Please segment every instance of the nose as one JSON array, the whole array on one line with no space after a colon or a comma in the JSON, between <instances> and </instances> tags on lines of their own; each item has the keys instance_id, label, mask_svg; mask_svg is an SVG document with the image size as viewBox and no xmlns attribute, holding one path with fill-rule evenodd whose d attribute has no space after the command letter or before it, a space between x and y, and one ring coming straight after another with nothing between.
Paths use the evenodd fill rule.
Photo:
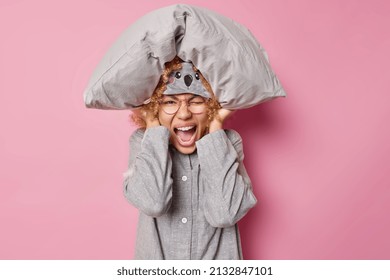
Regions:
<instances>
[{"instance_id":1,"label":"nose","mask_svg":"<svg viewBox=\"0 0 390 280\"><path fill-rule=\"evenodd\" d=\"M187 87L189 87L191 84L193 80L192 76L188 74L186 76L185 74L184 81Z\"/></svg>"},{"instance_id":2,"label":"nose","mask_svg":"<svg viewBox=\"0 0 390 280\"><path fill-rule=\"evenodd\" d=\"M184 101L181 101L180 106L176 114L176 116L180 119L187 119L191 118L192 114L189 109L186 101L182 100Z\"/></svg>"}]
</instances>

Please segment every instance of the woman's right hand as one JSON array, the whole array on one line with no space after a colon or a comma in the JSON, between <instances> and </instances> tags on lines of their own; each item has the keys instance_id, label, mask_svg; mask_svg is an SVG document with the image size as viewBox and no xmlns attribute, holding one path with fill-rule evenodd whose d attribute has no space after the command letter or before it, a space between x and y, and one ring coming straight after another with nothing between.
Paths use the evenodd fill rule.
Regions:
<instances>
[{"instance_id":1,"label":"woman's right hand","mask_svg":"<svg viewBox=\"0 0 390 280\"><path fill-rule=\"evenodd\" d=\"M159 122L158 118L155 117L152 111L141 107L141 108L133 110L133 114L134 114L146 123L146 128L152 128L150 127L160 126L160 122Z\"/></svg>"}]
</instances>

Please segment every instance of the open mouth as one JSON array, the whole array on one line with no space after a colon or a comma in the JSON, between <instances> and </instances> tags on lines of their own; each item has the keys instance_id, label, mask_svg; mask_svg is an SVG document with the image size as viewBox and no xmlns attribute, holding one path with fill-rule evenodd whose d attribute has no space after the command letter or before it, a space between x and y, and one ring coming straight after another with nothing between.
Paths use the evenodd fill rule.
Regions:
<instances>
[{"instance_id":1,"label":"open mouth","mask_svg":"<svg viewBox=\"0 0 390 280\"><path fill-rule=\"evenodd\" d=\"M192 126L187 126L174 128L174 131L181 146L192 146L194 143L196 132L196 128L198 128L194 125L190 125Z\"/></svg>"}]
</instances>

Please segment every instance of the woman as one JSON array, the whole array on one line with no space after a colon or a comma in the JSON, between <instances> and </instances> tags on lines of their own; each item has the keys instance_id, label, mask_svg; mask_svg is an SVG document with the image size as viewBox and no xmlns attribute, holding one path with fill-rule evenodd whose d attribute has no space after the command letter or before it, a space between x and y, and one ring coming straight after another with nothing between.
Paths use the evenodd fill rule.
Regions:
<instances>
[{"instance_id":1,"label":"woman","mask_svg":"<svg viewBox=\"0 0 390 280\"><path fill-rule=\"evenodd\" d=\"M133 115L135 120L144 127L135 131L130 140L129 170L125 173L124 193L129 202L140 210L137 234L135 259L242 259L241 245L237 223L256 202L249 178L243 164L243 150L241 138L237 132L230 130L223 130L223 122L233 112L220 107L209 85L198 70L191 63L183 62L177 57L167 64L153 95L144 106Z\"/></svg>"}]
</instances>

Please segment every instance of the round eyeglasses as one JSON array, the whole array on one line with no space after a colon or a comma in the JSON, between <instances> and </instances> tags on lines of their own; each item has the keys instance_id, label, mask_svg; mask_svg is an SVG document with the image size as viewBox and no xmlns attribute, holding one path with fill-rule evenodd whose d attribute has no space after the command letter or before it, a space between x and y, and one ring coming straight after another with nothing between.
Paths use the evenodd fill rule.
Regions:
<instances>
[{"instance_id":1,"label":"round eyeglasses","mask_svg":"<svg viewBox=\"0 0 390 280\"><path fill-rule=\"evenodd\" d=\"M160 106L163 111L168 114L172 115L176 113L177 113L183 102L185 102L188 110L192 113L195 114L200 114L204 112L206 108L206 101L203 97L197 96L192 98L191 97L188 101L187 99L183 100L173 97L166 97L160 101Z\"/></svg>"}]
</instances>

